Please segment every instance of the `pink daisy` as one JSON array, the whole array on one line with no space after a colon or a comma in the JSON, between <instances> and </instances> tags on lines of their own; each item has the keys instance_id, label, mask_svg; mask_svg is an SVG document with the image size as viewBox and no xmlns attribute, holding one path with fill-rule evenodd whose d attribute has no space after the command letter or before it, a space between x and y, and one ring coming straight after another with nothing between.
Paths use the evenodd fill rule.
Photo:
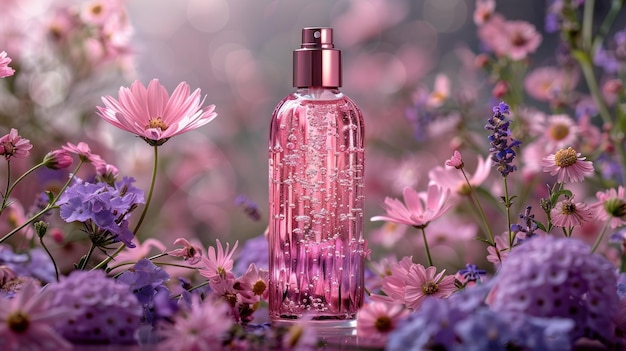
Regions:
<instances>
[{"instance_id":1,"label":"pink daisy","mask_svg":"<svg viewBox=\"0 0 626 351\"><path fill-rule=\"evenodd\" d=\"M398 200L387 197L384 202L383 207L386 211L388 215L376 216L372 217L370 221L389 221L413 226L419 228L424 228L433 220L438 218L442 215L449 209L450 205L446 204L450 191L448 190L443 191L439 186L432 184L428 187L427 192L417 192L409 187L405 187L403 191L403 196L405 203L403 203Z\"/></svg>"},{"instance_id":2,"label":"pink daisy","mask_svg":"<svg viewBox=\"0 0 626 351\"><path fill-rule=\"evenodd\" d=\"M558 115L553 115L548 117L545 122L536 124L536 130L540 136L539 140L544 146L544 150L549 151L564 148L569 145L571 145L578 139L579 129L574 120L570 116L563 114Z\"/></svg>"},{"instance_id":3,"label":"pink daisy","mask_svg":"<svg viewBox=\"0 0 626 351\"><path fill-rule=\"evenodd\" d=\"M179 238L174 241L174 245L182 245L183 247L178 249L172 250L167 252L168 255L176 257L181 257L191 265L194 265L200 262L202 257L202 249L198 246L191 244L187 239L183 238Z\"/></svg>"},{"instance_id":4,"label":"pink daisy","mask_svg":"<svg viewBox=\"0 0 626 351\"><path fill-rule=\"evenodd\" d=\"M414 264L411 268L406 276L405 299L405 303L407 307L415 310L419 308L424 299L428 296L443 298L449 297L456 289L453 275L444 276L445 270L437 274L436 267L432 266L426 268L420 264Z\"/></svg>"},{"instance_id":5,"label":"pink daisy","mask_svg":"<svg viewBox=\"0 0 626 351\"><path fill-rule=\"evenodd\" d=\"M412 261L412 257L403 257L401 261L391 264L388 274L382 278L382 285L381 289L392 301L399 302L404 302L406 282L406 277L414 264Z\"/></svg>"},{"instance_id":6,"label":"pink daisy","mask_svg":"<svg viewBox=\"0 0 626 351\"><path fill-rule=\"evenodd\" d=\"M524 80L524 88L529 95L535 99L548 102L553 101L560 97L572 91L578 83L579 77L577 71L566 71L556 67L547 66L537 68L530 72Z\"/></svg>"},{"instance_id":7,"label":"pink daisy","mask_svg":"<svg viewBox=\"0 0 626 351\"><path fill-rule=\"evenodd\" d=\"M603 192L600 191L595 194L598 201L589 206L594 210L596 215L599 220L608 221L610 220L610 228L616 228L626 224L626 197L624 188L620 185L616 190L615 188L609 189Z\"/></svg>"},{"instance_id":8,"label":"pink daisy","mask_svg":"<svg viewBox=\"0 0 626 351\"><path fill-rule=\"evenodd\" d=\"M251 263L244 275L237 279L235 285L241 292L243 303L249 303L253 304L259 302L259 300L267 300L269 291L268 290L269 274L268 270L258 269L254 263Z\"/></svg>"},{"instance_id":9,"label":"pink daisy","mask_svg":"<svg viewBox=\"0 0 626 351\"><path fill-rule=\"evenodd\" d=\"M497 47L496 52L500 54L500 56L507 56L515 61L524 59L531 53L536 51L542 40L541 33L537 32L535 26L530 23L523 21L506 21L504 28L506 41Z\"/></svg>"},{"instance_id":10,"label":"pink daisy","mask_svg":"<svg viewBox=\"0 0 626 351\"><path fill-rule=\"evenodd\" d=\"M233 266L233 261L232 257L238 245L238 241L235 242L232 251L229 251L229 243L226 243L226 248L225 251L219 239L216 240L217 246L217 254L215 248L211 246L208 249L208 257L202 257L201 260L205 268L198 269L200 274L209 279L224 279L229 276L233 276L232 272Z\"/></svg>"},{"instance_id":11,"label":"pink daisy","mask_svg":"<svg viewBox=\"0 0 626 351\"><path fill-rule=\"evenodd\" d=\"M160 84L158 80L154 79L149 84L147 88L139 81L135 81L129 88L121 87L119 91L119 101L110 96L102 97L105 107L98 107L98 115L108 122L119 128L138 135L151 145L156 146L161 145L172 137L197 128L213 120L218 115L214 112L215 104L202 108L205 99L200 97L201 91L197 88L191 95L189 85L183 81L178 85L170 97L164 86Z\"/></svg>"},{"instance_id":12,"label":"pink daisy","mask_svg":"<svg viewBox=\"0 0 626 351\"><path fill-rule=\"evenodd\" d=\"M457 169L463 168L464 165L461 153L457 150L455 150L452 157L450 159L445 161L445 165L451 167L453 167Z\"/></svg>"},{"instance_id":13,"label":"pink daisy","mask_svg":"<svg viewBox=\"0 0 626 351\"><path fill-rule=\"evenodd\" d=\"M372 301L361 308L358 313L357 320L357 334L370 339L377 339L382 341L386 340L388 333L394 330L401 319L408 315L409 310L400 304L391 304L379 301Z\"/></svg>"},{"instance_id":14,"label":"pink daisy","mask_svg":"<svg viewBox=\"0 0 626 351\"><path fill-rule=\"evenodd\" d=\"M14 128L12 128L9 133L1 137L0 138L0 155L4 155L5 159L8 160L12 158L25 158L30 155L30 151L33 147L29 140L22 137L18 135L18 131Z\"/></svg>"},{"instance_id":15,"label":"pink daisy","mask_svg":"<svg viewBox=\"0 0 626 351\"><path fill-rule=\"evenodd\" d=\"M566 197L565 200L558 202L550 212L552 222L555 226L568 228L580 226L587 222L591 221L593 217L592 212L586 204L580 202L576 203L572 202L572 198Z\"/></svg>"},{"instance_id":16,"label":"pink daisy","mask_svg":"<svg viewBox=\"0 0 626 351\"><path fill-rule=\"evenodd\" d=\"M234 322L230 315L230 308L225 301L208 299L203 301L194 293L190 308L182 311L174 317L173 323L163 322L159 324L159 336L165 339L158 344L157 350L176 350L185 351L212 350L221 344Z\"/></svg>"},{"instance_id":17,"label":"pink daisy","mask_svg":"<svg viewBox=\"0 0 626 351\"><path fill-rule=\"evenodd\" d=\"M95 167L99 167L103 164L106 164L104 160L98 155L91 152L89 145L83 142L80 142L76 145L69 142L64 146L62 146L62 149L70 153L78 155L80 160L86 162L92 163Z\"/></svg>"},{"instance_id":18,"label":"pink daisy","mask_svg":"<svg viewBox=\"0 0 626 351\"><path fill-rule=\"evenodd\" d=\"M0 78L4 78L10 76L11 76L15 73L14 69L8 66L11 62L13 60L9 57L8 57L6 52L2 51L1 53L0 51Z\"/></svg>"},{"instance_id":19,"label":"pink daisy","mask_svg":"<svg viewBox=\"0 0 626 351\"><path fill-rule=\"evenodd\" d=\"M12 299L0 298L0 349L14 351L21 350L72 350L72 345L55 331L55 325L58 321L67 319L72 312L65 307L51 306L52 297L49 290L40 290L34 282L28 282Z\"/></svg>"},{"instance_id":20,"label":"pink daisy","mask_svg":"<svg viewBox=\"0 0 626 351\"><path fill-rule=\"evenodd\" d=\"M589 161L585 161L586 157L580 157L581 154L576 152L571 146L566 149L561 149L556 152L556 154L550 154L542 159L541 164L544 172L549 173L553 176L557 174L557 181L561 183L568 182L570 183L583 181L586 176L593 174L594 170L593 164Z\"/></svg>"},{"instance_id":21,"label":"pink daisy","mask_svg":"<svg viewBox=\"0 0 626 351\"><path fill-rule=\"evenodd\" d=\"M476 6L474 11L473 16L474 23L478 26L482 25L488 21L493 15L495 11L495 7L496 5L495 0L476 0Z\"/></svg>"}]
</instances>

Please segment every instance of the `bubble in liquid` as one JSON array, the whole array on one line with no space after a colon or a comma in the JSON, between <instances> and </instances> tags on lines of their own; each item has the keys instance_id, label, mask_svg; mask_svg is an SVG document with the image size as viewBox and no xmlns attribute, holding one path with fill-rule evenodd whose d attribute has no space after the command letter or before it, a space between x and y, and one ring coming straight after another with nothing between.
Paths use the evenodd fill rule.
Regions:
<instances>
[{"instance_id":1,"label":"bubble in liquid","mask_svg":"<svg viewBox=\"0 0 626 351\"><path fill-rule=\"evenodd\" d=\"M286 148L289 150L293 150L295 147L296 146L292 143L290 142L286 144Z\"/></svg>"}]
</instances>

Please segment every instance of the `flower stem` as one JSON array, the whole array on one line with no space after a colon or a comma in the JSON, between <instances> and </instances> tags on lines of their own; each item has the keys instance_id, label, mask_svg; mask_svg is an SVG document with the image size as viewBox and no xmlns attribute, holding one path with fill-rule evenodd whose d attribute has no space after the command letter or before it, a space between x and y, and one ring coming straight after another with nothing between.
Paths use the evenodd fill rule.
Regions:
<instances>
[{"instance_id":1,"label":"flower stem","mask_svg":"<svg viewBox=\"0 0 626 351\"><path fill-rule=\"evenodd\" d=\"M154 160L151 181L148 194L145 205L143 209L142 213L133 231L133 234L136 235L144 220L147 213L148 208L152 198L153 192L155 185L158 167L158 147L156 144L154 147ZM121 252L127 247L123 242L116 250L116 251L109 255L94 267L92 270L99 269L103 268Z\"/></svg>"},{"instance_id":2,"label":"flower stem","mask_svg":"<svg viewBox=\"0 0 626 351\"><path fill-rule=\"evenodd\" d=\"M7 177L7 189L5 193L2 205L2 207L0 207L0 213L5 209L7 205L7 201L10 195L17 184L21 182L24 178L33 172L37 169L44 165L44 163L43 162L34 166L27 171L18 178L14 183L9 186L10 176L10 167L8 167L7 171L9 174Z\"/></svg>"},{"instance_id":3,"label":"flower stem","mask_svg":"<svg viewBox=\"0 0 626 351\"><path fill-rule=\"evenodd\" d=\"M509 245L510 249L512 249L514 240L514 235L510 228L511 228L511 217L510 213L511 201L509 197L509 191L508 186L507 177L503 177L504 189L504 199L506 211L507 225L507 232L509 235Z\"/></svg>"},{"instance_id":4,"label":"flower stem","mask_svg":"<svg viewBox=\"0 0 626 351\"><path fill-rule=\"evenodd\" d=\"M78 270L84 270L86 267L87 263L91 257L92 254L96 247L97 246L93 243L91 243L90 247L88 252L82 261L79 267L78 268L77 266Z\"/></svg>"},{"instance_id":5,"label":"flower stem","mask_svg":"<svg viewBox=\"0 0 626 351\"><path fill-rule=\"evenodd\" d=\"M11 172L10 173L11 167L10 160L7 160L7 176L6 187L5 192L3 196L2 206L0 208L0 213L2 212L7 205L7 202L9 195L10 184Z\"/></svg>"},{"instance_id":6,"label":"flower stem","mask_svg":"<svg viewBox=\"0 0 626 351\"><path fill-rule=\"evenodd\" d=\"M45 244L43 240L43 237L40 237L40 244L46 252L51 260L53 264L55 271L55 276L57 283L59 280L59 274L58 267L54 258L54 257L49 250Z\"/></svg>"},{"instance_id":7,"label":"flower stem","mask_svg":"<svg viewBox=\"0 0 626 351\"><path fill-rule=\"evenodd\" d=\"M461 171L469 188L470 196L473 200L479 211L482 220L486 230L488 237L489 244L494 244L495 240L492 232L488 223L485 213L475 192L463 168L460 168Z\"/></svg>"},{"instance_id":8,"label":"flower stem","mask_svg":"<svg viewBox=\"0 0 626 351\"><path fill-rule=\"evenodd\" d=\"M425 232L425 226L418 226L420 227L416 227L421 231L424 242L425 248L426 253L429 266L433 266L433 262L432 260L430 251L429 246L427 242L427 238Z\"/></svg>"},{"instance_id":9,"label":"flower stem","mask_svg":"<svg viewBox=\"0 0 626 351\"><path fill-rule=\"evenodd\" d=\"M610 221L610 218L605 224L602 229L600 233L596 239L592 247L591 252L594 253L598 247L609 225Z\"/></svg>"}]
</instances>

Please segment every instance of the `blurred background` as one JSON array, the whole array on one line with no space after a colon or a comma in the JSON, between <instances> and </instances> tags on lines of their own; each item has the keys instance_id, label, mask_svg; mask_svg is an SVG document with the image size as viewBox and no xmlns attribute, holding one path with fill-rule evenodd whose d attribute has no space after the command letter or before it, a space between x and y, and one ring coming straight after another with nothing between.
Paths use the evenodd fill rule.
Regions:
<instances>
[{"instance_id":1,"label":"blurred background","mask_svg":"<svg viewBox=\"0 0 626 351\"><path fill-rule=\"evenodd\" d=\"M1 0L0 51L6 50L18 74L4 82L0 103L0 123L3 131L13 127L34 144L33 160L20 160L23 169L63 143L84 141L124 175L136 177L138 186L147 191L152 163L152 149L142 140L103 122L94 114L104 95L116 97L118 89L137 79L146 84L155 77L171 91L183 80L206 95L206 104L215 104L219 117L197 130L171 139L160 148L160 171L147 225L139 233L140 240L159 238L169 247L176 237L196 237L207 247L217 238L232 242L260 236L267 226L267 141L271 114L278 101L291 92L291 52L299 47L301 27L329 26L335 29L335 44L343 53L344 80L343 92L354 99L363 110L366 123L366 234L376 257L393 250L397 255L420 254L418 233L393 235L408 228L385 227L381 222L371 223L368 218L384 213L381 204L386 196L400 197L404 185L424 190L428 181L428 171L448 159L459 141L455 137L453 122L444 119L435 126L434 138L425 143L418 126L407 115L419 91L433 91L437 75L443 72L449 79L451 96L465 102L476 117L475 125L479 131L491 115L493 82L475 65L475 55L482 51L473 17L475 0L159 0L93 1ZM90 33L69 36L69 15L92 10L96 5L126 14L117 20L115 34L108 37L119 51L101 54L85 39ZM476 224L465 224L442 218L443 232L433 250L456 261L449 264L462 267L471 250ZM546 0L499 0L495 10L508 19L524 20L543 30L547 4ZM559 34L544 35L539 49L529 62L530 67L553 64ZM17 194L26 211L37 194L33 187L25 187ZM39 174L38 185L63 178L62 174ZM483 155L487 155L486 133L476 139L485 146ZM604 1L597 1L597 7L603 12ZM433 222L432 236L437 237L437 228ZM412 245L397 245L400 239ZM463 250L452 244L462 242Z\"/></svg>"}]
</instances>

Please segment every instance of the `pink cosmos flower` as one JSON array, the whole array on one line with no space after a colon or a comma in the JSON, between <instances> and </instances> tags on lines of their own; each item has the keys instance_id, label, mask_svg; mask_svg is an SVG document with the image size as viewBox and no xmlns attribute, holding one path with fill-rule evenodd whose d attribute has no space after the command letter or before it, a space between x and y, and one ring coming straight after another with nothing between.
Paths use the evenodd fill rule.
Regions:
<instances>
[{"instance_id":1,"label":"pink cosmos flower","mask_svg":"<svg viewBox=\"0 0 626 351\"><path fill-rule=\"evenodd\" d=\"M487 248L488 253L487 260L497 265L501 264L505 260L507 256L510 251L509 242L509 234L506 232L501 235L494 238L495 243L495 247L490 245Z\"/></svg>"},{"instance_id":2,"label":"pink cosmos flower","mask_svg":"<svg viewBox=\"0 0 626 351\"><path fill-rule=\"evenodd\" d=\"M500 16L493 15L489 21L481 26L478 33L481 40L489 49L493 50L498 57L508 57L512 60L517 61L525 59L531 53L537 50L542 40L541 34L537 32L535 26L530 23L523 21L507 21Z\"/></svg>"},{"instance_id":3,"label":"pink cosmos flower","mask_svg":"<svg viewBox=\"0 0 626 351\"><path fill-rule=\"evenodd\" d=\"M260 301L258 300L267 300L269 291L268 287L269 285L269 271L262 269L258 269L254 263L251 263L244 275L237 279L235 285L241 292L242 298L242 302L254 304Z\"/></svg>"},{"instance_id":4,"label":"pink cosmos flower","mask_svg":"<svg viewBox=\"0 0 626 351\"><path fill-rule=\"evenodd\" d=\"M0 349L5 350L71 350L73 346L56 332L55 325L59 320L66 320L72 312L65 307L51 306L50 290L40 290L34 282L28 282L12 299L0 298Z\"/></svg>"},{"instance_id":5,"label":"pink cosmos flower","mask_svg":"<svg viewBox=\"0 0 626 351\"><path fill-rule=\"evenodd\" d=\"M396 302L404 303L405 296L406 278L411 268L414 264L412 261L412 257L404 257L398 262L394 263L389 267L390 273L382 278L382 285L381 290L392 300Z\"/></svg>"},{"instance_id":6,"label":"pink cosmos flower","mask_svg":"<svg viewBox=\"0 0 626 351\"><path fill-rule=\"evenodd\" d=\"M202 257L202 248L196 245L191 244L187 239L183 238L178 238L174 241L174 245L182 245L183 247L179 249L172 250L167 252L168 255L176 257L181 257L191 265L194 265L200 262Z\"/></svg>"},{"instance_id":7,"label":"pink cosmos flower","mask_svg":"<svg viewBox=\"0 0 626 351\"><path fill-rule=\"evenodd\" d=\"M364 336L369 339L374 339L382 341L386 341L388 333L394 330L400 320L408 315L409 311L401 304L391 304L379 301L372 301L361 308L358 313L357 320L357 334Z\"/></svg>"},{"instance_id":8,"label":"pink cosmos flower","mask_svg":"<svg viewBox=\"0 0 626 351\"><path fill-rule=\"evenodd\" d=\"M455 150L452 157L448 160L445 161L445 165L451 167L453 167L457 169L463 168L464 165L461 154L458 150Z\"/></svg>"},{"instance_id":9,"label":"pink cosmos flower","mask_svg":"<svg viewBox=\"0 0 626 351\"><path fill-rule=\"evenodd\" d=\"M430 180L444 189L450 190L452 194L463 195L468 195L470 194L467 182L461 171L451 168L446 168L438 166L429 171L428 175ZM492 162L491 158L484 159L479 154L477 157L477 165L474 174L466 174L470 184L473 187L478 187L487 179L491 172L492 168ZM464 171L466 171L467 167L463 167ZM446 165L450 166L447 161Z\"/></svg>"},{"instance_id":10,"label":"pink cosmos flower","mask_svg":"<svg viewBox=\"0 0 626 351\"><path fill-rule=\"evenodd\" d=\"M101 98L106 107L98 107L98 115L108 122L119 128L135 134L141 137L152 146L161 145L172 137L197 128L209 122L218 115L214 112L215 104L202 108L205 99L200 98L201 91L197 88L191 95L189 85L185 82L181 82L176 88L170 97L164 86L160 84L158 80L154 79L149 83L147 89L140 81L135 81L129 88L121 87L119 91L119 101L110 96Z\"/></svg>"},{"instance_id":11,"label":"pink cosmos flower","mask_svg":"<svg viewBox=\"0 0 626 351\"><path fill-rule=\"evenodd\" d=\"M190 308L182 311L174 317L173 323L163 322L159 324L159 335L165 339L158 343L157 349L165 351L174 350L186 351L213 350L221 343L232 326L235 323L230 315L230 309L227 303L221 300L206 299L205 301L201 301L198 295L193 294Z\"/></svg>"},{"instance_id":12,"label":"pink cosmos flower","mask_svg":"<svg viewBox=\"0 0 626 351\"><path fill-rule=\"evenodd\" d=\"M18 135L18 131L14 128L12 128L9 133L1 137L0 138L0 155L4 155L5 159L8 160L12 158L25 158L30 155L30 151L33 147L29 140L22 137Z\"/></svg>"},{"instance_id":13,"label":"pink cosmos flower","mask_svg":"<svg viewBox=\"0 0 626 351\"><path fill-rule=\"evenodd\" d=\"M67 168L71 165L73 161L71 156L69 152L63 149L57 149L59 150L54 150L50 152L44 156L43 162L45 166L51 169L58 170Z\"/></svg>"},{"instance_id":14,"label":"pink cosmos flower","mask_svg":"<svg viewBox=\"0 0 626 351\"><path fill-rule=\"evenodd\" d=\"M75 154L79 156L80 160L91 163L96 167L102 164L105 164L105 161L98 155L91 152L89 145L83 142L80 142L76 145L69 142L64 146L62 146L62 149L70 153Z\"/></svg>"},{"instance_id":15,"label":"pink cosmos flower","mask_svg":"<svg viewBox=\"0 0 626 351\"><path fill-rule=\"evenodd\" d=\"M4 78L10 76L11 76L15 73L14 69L8 66L11 62L13 60L9 57L8 57L6 52L2 51L1 53L0 51L0 78Z\"/></svg>"},{"instance_id":16,"label":"pink cosmos flower","mask_svg":"<svg viewBox=\"0 0 626 351\"><path fill-rule=\"evenodd\" d=\"M574 203L571 198L567 197L565 200L558 202L550 212L552 222L555 226L568 228L573 227L581 226L586 222L591 221L593 217L591 209L585 204L580 202Z\"/></svg>"},{"instance_id":17,"label":"pink cosmos flower","mask_svg":"<svg viewBox=\"0 0 626 351\"><path fill-rule=\"evenodd\" d=\"M535 69L528 74L524 80L524 88L529 95L539 101L544 101L548 102L556 100L570 92L578 85L579 75L577 71L568 71L555 67L548 66L546 67L540 67Z\"/></svg>"},{"instance_id":18,"label":"pink cosmos flower","mask_svg":"<svg viewBox=\"0 0 626 351\"><path fill-rule=\"evenodd\" d=\"M216 240L217 246L217 254L214 247L208 247L208 257L202 257L201 260L205 268L198 269L200 274L209 279L224 279L229 276L233 276L232 272L233 265L233 261L232 257L238 245L238 241L235 242L232 251L229 251L229 243L226 243L226 249L224 249L219 239Z\"/></svg>"},{"instance_id":19,"label":"pink cosmos flower","mask_svg":"<svg viewBox=\"0 0 626 351\"><path fill-rule=\"evenodd\" d=\"M586 176L593 174L594 170L593 164L589 161L585 161L586 157L580 157L581 154L576 152L571 146L566 149L561 149L556 152L556 154L550 154L542 159L541 164L544 172L549 173L553 176L557 174L557 181L561 183L568 182L570 183L583 181Z\"/></svg>"},{"instance_id":20,"label":"pink cosmos flower","mask_svg":"<svg viewBox=\"0 0 626 351\"><path fill-rule=\"evenodd\" d=\"M450 275L444 276L445 270L437 274L436 267L432 266L426 268L420 264L414 264L411 268L406 276L405 299L405 303L407 307L415 310L420 307L426 296L432 296L442 298L448 298L456 289L454 282L454 276Z\"/></svg>"},{"instance_id":21,"label":"pink cosmos flower","mask_svg":"<svg viewBox=\"0 0 626 351\"><path fill-rule=\"evenodd\" d=\"M446 204L450 191L448 190L443 191L438 185L430 184L426 193L422 192L418 193L410 187L405 187L403 193L405 204L398 200L387 197L384 202L383 207L386 211L388 215L376 216L372 217L370 221L389 221L409 225L420 228L426 227L431 221L437 219L449 209L450 205Z\"/></svg>"},{"instance_id":22,"label":"pink cosmos flower","mask_svg":"<svg viewBox=\"0 0 626 351\"><path fill-rule=\"evenodd\" d=\"M610 228L616 228L626 224L626 199L624 187L620 185L617 189L613 188L605 191L604 192L600 191L595 194L598 201L590 205L590 208L594 210L595 214L599 220L606 221L610 221Z\"/></svg>"}]
</instances>

